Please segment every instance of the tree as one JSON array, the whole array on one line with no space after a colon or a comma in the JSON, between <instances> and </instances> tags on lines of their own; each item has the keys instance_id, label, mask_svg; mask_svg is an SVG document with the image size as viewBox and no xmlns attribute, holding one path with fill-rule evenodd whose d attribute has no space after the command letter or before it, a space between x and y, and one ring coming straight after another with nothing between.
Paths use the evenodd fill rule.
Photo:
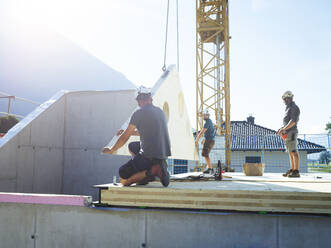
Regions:
<instances>
[{"instance_id":1,"label":"tree","mask_svg":"<svg viewBox=\"0 0 331 248\"><path fill-rule=\"evenodd\" d=\"M7 133L9 129L10 129L20 121L16 118L17 117L10 115L6 115L8 116L1 117L0 120L0 133Z\"/></svg>"},{"instance_id":2,"label":"tree","mask_svg":"<svg viewBox=\"0 0 331 248\"><path fill-rule=\"evenodd\" d=\"M326 129L329 133L330 135L331 133L331 122L328 122L326 125L325 131Z\"/></svg>"},{"instance_id":3,"label":"tree","mask_svg":"<svg viewBox=\"0 0 331 248\"><path fill-rule=\"evenodd\" d=\"M328 151L324 151L320 153L319 159L319 163L322 164L328 164L331 160L331 153Z\"/></svg>"}]
</instances>

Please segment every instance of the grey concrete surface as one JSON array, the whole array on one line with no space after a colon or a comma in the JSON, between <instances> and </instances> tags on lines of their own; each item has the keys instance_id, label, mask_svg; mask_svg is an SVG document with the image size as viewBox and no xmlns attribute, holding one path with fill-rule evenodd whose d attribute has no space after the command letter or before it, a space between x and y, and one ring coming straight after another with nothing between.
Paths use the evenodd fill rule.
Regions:
<instances>
[{"instance_id":1,"label":"grey concrete surface","mask_svg":"<svg viewBox=\"0 0 331 248\"><path fill-rule=\"evenodd\" d=\"M284 215L264 215L252 213L196 212L189 211L152 209L104 209L81 207L46 205L39 205L12 203L0 203L0 235L1 247L62 247L78 248L91 247L140 247L156 248L169 247L187 247L194 248L207 247L274 248L329 247L331 240L329 233L331 226L330 216Z\"/></svg>"},{"instance_id":2,"label":"grey concrete surface","mask_svg":"<svg viewBox=\"0 0 331 248\"><path fill-rule=\"evenodd\" d=\"M331 237L330 233L331 229L331 217L317 218L319 217L307 217L303 216L300 218L279 218L279 226L282 228L279 228L279 247L300 247L304 248L319 247L331 247Z\"/></svg>"},{"instance_id":3,"label":"grey concrete surface","mask_svg":"<svg viewBox=\"0 0 331 248\"><path fill-rule=\"evenodd\" d=\"M57 190L61 188L62 176L59 178L59 170L63 162L63 157L62 146L64 139L63 135L64 123L64 113L65 95L63 91L55 95L50 101L46 102L37 109L8 132L6 136L0 140L0 168L1 172L0 183L0 191L5 192L27 192L50 193L61 193ZM6 180L11 180L12 184L5 184Z\"/></svg>"},{"instance_id":4,"label":"grey concrete surface","mask_svg":"<svg viewBox=\"0 0 331 248\"><path fill-rule=\"evenodd\" d=\"M25 205L0 203L0 246L6 248L16 247L27 248L34 248L34 241L31 237L35 230L35 223L36 209L32 207L32 205L29 206Z\"/></svg>"},{"instance_id":5,"label":"grey concrete surface","mask_svg":"<svg viewBox=\"0 0 331 248\"><path fill-rule=\"evenodd\" d=\"M97 184L112 182L114 175L118 176L118 168L130 158L125 156L100 155L101 148L109 142L116 132L131 114L137 105L135 98L135 90L123 90L121 91L100 91L60 92L39 107L12 129L8 133L4 138L0 139L0 192L58 193L92 195L96 199L97 191L91 187Z\"/></svg>"},{"instance_id":6,"label":"grey concrete surface","mask_svg":"<svg viewBox=\"0 0 331 248\"><path fill-rule=\"evenodd\" d=\"M135 91L129 91L101 92L73 92L68 94L65 112L65 131L64 154L63 193L70 194L77 194L92 195L96 200L97 194L97 190L93 189L92 185L108 182L112 182L114 176L118 176L118 168L130 158L126 156L113 156L100 154L101 148L109 142L116 132L132 113L137 105L135 98Z\"/></svg>"},{"instance_id":7,"label":"grey concrete surface","mask_svg":"<svg viewBox=\"0 0 331 248\"><path fill-rule=\"evenodd\" d=\"M93 196L93 199L97 199L97 195L98 191L92 187L92 185L105 183L113 181L113 176L116 175L118 180L118 170L121 165L128 161L129 157L122 156L104 155L100 155L100 150L65 150L65 164L63 181L63 193L68 194L78 194L89 195Z\"/></svg>"}]
</instances>

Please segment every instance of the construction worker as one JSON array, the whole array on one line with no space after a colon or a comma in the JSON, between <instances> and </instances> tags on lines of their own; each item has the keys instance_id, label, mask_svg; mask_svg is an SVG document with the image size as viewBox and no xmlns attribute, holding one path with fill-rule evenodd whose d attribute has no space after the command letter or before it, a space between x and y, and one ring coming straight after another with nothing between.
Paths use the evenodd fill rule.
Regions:
<instances>
[{"instance_id":1,"label":"construction worker","mask_svg":"<svg viewBox=\"0 0 331 248\"><path fill-rule=\"evenodd\" d=\"M298 133L297 124L299 120L300 110L293 100L294 95L291 91L287 91L281 96L286 106L285 115L283 122L283 127L280 128L277 133L278 135L282 136L285 141L286 150L289 154L291 168L287 172L282 175L285 177L300 177L299 168L299 155L297 149L297 139Z\"/></svg>"},{"instance_id":2,"label":"construction worker","mask_svg":"<svg viewBox=\"0 0 331 248\"><path fill-rule=\"evenodd\" d=\"M121 130L117 133L121 135L120 136L116 143L111 147L104 147L102 153L113 154L127 142L131 135L140 135L141 144L136 142L131 142L129 145L129 150L133 157L132 159L119 168L120 181L124 186L128 186L134 183L145 184L154 180L155 177L159 177L161 182L164 187L168 186L170 176L167 169L167 157L171 156L170 141L165 113L159 108L152 104L151 90L141 85L141 87L139 87L136 99L140 108L132 114L127 130Z\"/></svg>"},{"instance_id":3,"label":"construction worker","mask_svg":"<svg viewBox=\"0 0 331 248\"><path fill-rule=\"evenodd\" d=\"M215 137L216 133L215 130L214 125L210 119L210 115L208 110L203 111L203 116L205 123L203 129L200 131L195 140L196 144L198 144L201 137L204 135L204 139L202 140L201 144L203 144L202 155L205 159L207 165L207 169L203 172L206 174L211 173L213 173L213 170L210 159L209 154L213 147L215 143Z\"/></svg>"}]
</instances>

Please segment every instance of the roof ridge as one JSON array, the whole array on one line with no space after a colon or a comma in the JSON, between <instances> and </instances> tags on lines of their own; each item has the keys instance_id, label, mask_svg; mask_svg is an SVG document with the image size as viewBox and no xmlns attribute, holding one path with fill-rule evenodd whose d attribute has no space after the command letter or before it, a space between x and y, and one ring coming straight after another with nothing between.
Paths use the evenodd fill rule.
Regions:
<instances>
[{"instance_id":1,"label":"roof ridge","mask_svg":"<svg viewBox=\"0 0 331 248\"><path fill-rule=\"evenodd\" d=\"M262 150L260 149L269 150L285 150L285 146L283 140L277 135L275 130L270 129L254 123L250 123L247 121L231 121L231 126L232 140L231 144L232 150ZM298 150L304 150L310 153L319 152L325 149L325 147L321 145L308 141L302 139L298 139ZM250 139L250 138L254 136L254 139Z\"/></svg>"}]
</instances>

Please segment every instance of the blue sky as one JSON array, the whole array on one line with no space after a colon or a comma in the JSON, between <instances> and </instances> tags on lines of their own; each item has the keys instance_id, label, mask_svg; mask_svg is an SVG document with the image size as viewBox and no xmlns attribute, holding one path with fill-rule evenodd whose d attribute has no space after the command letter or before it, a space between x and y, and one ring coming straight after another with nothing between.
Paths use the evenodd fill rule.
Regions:
<instances>
[{"instance_id":1,"label":"blue sky","mask_svg":"<svg viewBox=\"0 0 331 248\"><path fill-rule=\"evenodd\" d=\"M305 0L229 0L231 41L230 46L230 54L231 120L245 120L249 113L256 117L256 124L275 129L281 127L284 108L281 98L282 93L287 90L292 90L295 96L295 100L301 109L299 133L323 133L326 122L331 121L331 16L331 2L326 0L309 1ZM125 74L127 78L137 85L144 84L151 87L161 74L164 48L166 12L166 0L123 0L119 1L107 0L60 0L56 1L42 0L21 1L17 0L2 0L0 4L6 4L9 14L30 22L41 23L65 36L103 61L111 67ZM185 98L193 126L195 121L195 0L179 0L180 54L180 75ZM168 65L176 63L176 37L175 0L170 0L170 19L169 30Z\"/></svg>"}]
</instances>

